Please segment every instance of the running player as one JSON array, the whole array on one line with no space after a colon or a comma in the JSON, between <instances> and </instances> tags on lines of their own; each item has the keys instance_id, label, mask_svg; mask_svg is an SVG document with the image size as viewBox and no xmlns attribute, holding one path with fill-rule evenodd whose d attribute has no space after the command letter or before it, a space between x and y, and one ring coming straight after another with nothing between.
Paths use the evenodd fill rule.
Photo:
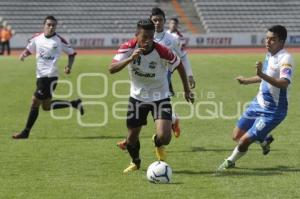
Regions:
<instances>
[{"instance_id":1,"label":"running player","mask_svg":"<svg viewBox=\"0 0 300 199\"><path fill-rule=\"evenodd\" d=\"M126 67L128 67L131 83L129 103L127 115L127 121L128 135L126 141L126 147L132 160L130 164L123 172L125 173L140 169L141 160L139 154L140 147L139 136L142 126L147 124L147 116L150 111L155 122L156 130L156 134L152 137L155 144L156 153L158 160L166 160L166 155L164 146L169 144L171 139L172 111L169 95L168 81L166 77L169 70L173 71L177 69L181 78L183 84L186 100L193 103L194 100L188 84L184 68L179 58L171 51L167 48L153 41L154 33L154 23L149 19L138 21L137 26L136 37L121 45L109 68L110 73L115 73L120 71Z\"/></svg>"},{"instance_id":2,"label":"running player","mask_svg":"<svg viewBox=\"0 0 300 199\"><path fill-rule=\"evenodd\" d=\"M268 52L265 58L264 63L256 62L256 76L248 78L240 76L236 78L240 84L251 84L260 82L260 87L257 95L239 120L233 132L233 140L237 141L238 144L229 157L218 167L217 171L222 171L226 169L235 167L235 162L244 155L245 155L250 145L256 141L260 142L264 155L268 154L270 150L270 145L274 138L269 133L285 119L288 109L288 88L291 82L291 78L295 68L292 56L284 49L284 44L287 37L287 32L286 28L280 25L275 25L268 29L266 35L265 44Z\"/></svg>"},{"instance_id":3,"label":"running player","mask_svg":"<svg viewBox=\"0 0 300 199\"><path fill-rule=\"evenodd\" d=\"M55 90L58 78L58 70L56 65L60 56L64 51L68 56L68 63L64 70L65 74L70 74L75 57L76 54L73 48L70 47L66 41L55 32L56 31L57 21L55 17L51 16L47 16L44 20L43 26L43 32L37 34L30 39L29 43L25 49L20 56L20 60L24 61L25 58L33 53L36 53L36 59L37 63L36 68L36 73L37 79L36 84L37 88L32 97L32 103L25 128L19 133L14 134L12 137L15 139L24 139L28 138L31 130L38 116L40 104L45 112L51 109L56 109L67 108L72 107L78 109L83 116L84 112L79 99L71 101L56 100L52 100L52 92Z\"/></svg>"}]
</instances>

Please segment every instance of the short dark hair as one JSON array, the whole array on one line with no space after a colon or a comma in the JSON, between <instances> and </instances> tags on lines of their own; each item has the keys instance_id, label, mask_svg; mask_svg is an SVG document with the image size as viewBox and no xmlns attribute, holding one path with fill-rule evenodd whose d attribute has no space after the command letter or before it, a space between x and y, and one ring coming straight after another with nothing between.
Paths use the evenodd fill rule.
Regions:
<instances>
[{"instance_id":1,"label":"short dark hair","mask_svg":"<svg viewBox=\"0 0 300 199\"><path fill-rule=\"evenodd\" d=\"M137 25L137 29L152 30L154 31L155 29L154 23L149 19L142 19L138 21Z\"/></svg>"},{"instance_id":2,"label":"short dark hair","mask_svg":"<svg viewBox=\"0 0 300 199\"><path fill-rule=\"evenodd\" d=\"M170 18L170 21L174 21L177 25L179 22L179 21L177 17L174 17Z\"/></svg>"},{"instance_id":3,"label":"short dark hair","mask_svg":"<svg viewBox=\"0 0 300 199\"><path fill-rule=\"evenodd\" d=\"M276 34L277 36L278 34L279 39L285 42L285 41L287 37L287 30L284 26L280 25L275 25L271 27L268 30L268 31Z\"/></svg>"},{"instance_id":4,"label":"short dark hair","mask_svg":"<svg viewBox=\"0 0 300 199\"><path fill-rule=\"evenodd\" d=\"M157 7L154 7L151 12L151 14L150 19L152 16L159 15L163 16L163 17L165 21L165 14L163 10Z\"/></svg>"},{"instance_id":5,"label":"short dark hair","mask_svg":"<svg viewBox=\"0 0 300 199\"><path fill-rule=\"evenodd\" d=\"M50 15L48 16L46 16L44 20L43 24L45 24L47 20L52 20L56 22L57 22L57 20L54 16Z\"/></svg>"}]
</instances>

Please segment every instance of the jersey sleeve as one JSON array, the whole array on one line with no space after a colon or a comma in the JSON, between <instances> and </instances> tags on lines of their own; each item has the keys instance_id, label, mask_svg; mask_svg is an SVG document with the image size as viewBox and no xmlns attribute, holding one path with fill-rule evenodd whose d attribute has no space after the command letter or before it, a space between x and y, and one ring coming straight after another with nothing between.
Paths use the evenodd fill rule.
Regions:
<instances>
[{"instance_id":1,"label":"jersey sleeve","mask_svg":"<svg viewBox=\"0 0 300 199\"><path fill-rule=\"evenodd\" d=\"M76 55L76 52L75 51L69 44L65 43L62 42L62 48L63 52L64 52L68 55Z\"/></svg>"},{"instance_id":2,"label":"jersey sleeve","mask_svg":"<svg viewBox=\"0 0 300 199\"><path fill-rule=\"evenodd\" d=\"M35 43L36 39L35 38L31 38L31 40L30 38L26 47L26 51L27 50L31 53L37 52L36 51L36 41Z\"/></svg>"},{"instance_id":3,"label":"jersey sleeve","mask_svg":"<svg viewBox=\"0 0 300 199\"><path fill-rule=\"evenodd\" d=\"M292 57L290 55L286 55L288 56L285 56L282 60L280 64L280 78L284 78L288 80L290 83L291 81L294 68L294 65Z\"/></svg>"},{"instance_id":4,"label":"jersey sleeve","mask_svg":"<svg viewBox=\"0 0 300 199\"><path fill-rule=\"evenodd\" d=\"M75 51L68 42L64 38L57 34L57 35L61 42L62 51L68 55L76 55L76 52Z\"/></svg>"},{"instance_id":5,"label":"jersey sleeve","mask_svg":"<svg viewBox=\"0 0 300 199\"><path fill-rule=\"evenodd\" d=\"M180 63L181 62L179 57L172 51L164 46L161 45L156 43L156 47L155 47L161 58L167 61L168 65L168 67L169 71L173 71Z\"/></svg>"},{"instance_id":6,"label":"jersey sleeve","mask_svg":"<svg viewBox=\"0 0 300 199\"><path fill-rule=\"evenodd\" d=\"M122 44L119 48L112 61L113 62L117 62L127 59L132 53L136 44L136 40L134 39L133 39L127 42Z\"/></svg>"}]
</instances>

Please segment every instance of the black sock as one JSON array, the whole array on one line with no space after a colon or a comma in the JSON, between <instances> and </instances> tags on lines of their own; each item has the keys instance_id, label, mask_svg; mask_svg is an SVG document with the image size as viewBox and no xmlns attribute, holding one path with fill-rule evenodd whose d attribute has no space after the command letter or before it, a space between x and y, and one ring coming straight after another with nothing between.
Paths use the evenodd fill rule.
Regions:
<instances>
[{"instance_id":1,"label":"black sock","mask_svg":"<svg viewBox=\"0 0 300 199\"><path fill-rule=\"evenodd\" d=\"M163 145L157 138L157 135L155 135L154 139L154 143L156 147L159 147Z\"/></svg>"},{"instance_id":2,"label":"black sock","mask_svg":"<svg viewBox=\"0 0 300 199\"><path fill-rule=\"evenodd\" d=\"M26 126L22 133L25 134L29 135L30 131L36 120L38 116L39 112L39 107L31 107L30 113L29 113L27 121Z\"/></svg>"},{"instance_id":3,"label":"black sock","mask_svg":"<svg viewBox=\"0 0 300 199\"><path fill-rule=\"evenodd\" d=\"M127 147L127 151L128 151L132 159L132 162L139 166L141 161L139 157L140 144L139 139L135 145L133 145L127 144L126 147Z\"/></svg>"},{"instance_id":4,"label":"black sock","mask_svg":"<svg viewBox=\"0 0 300 199\"><path fill-rule=\"evenodd\" d=\"M79 99L75 100L73 100L70 102L73 108L77 108L78 106L81 102L81 100Z\"/></svg>"},{"instance_id":5,"label":"black sock","mask_svg":"<svg viewBox=\"0 0 300 199\"><path fill-rule=\"evenodd\" d=\"M61 100L52 100L51 103L51 109L59 109L66 108L72 106L73 106L72 103L72 102Z\"/></svg>"}]
</instances>

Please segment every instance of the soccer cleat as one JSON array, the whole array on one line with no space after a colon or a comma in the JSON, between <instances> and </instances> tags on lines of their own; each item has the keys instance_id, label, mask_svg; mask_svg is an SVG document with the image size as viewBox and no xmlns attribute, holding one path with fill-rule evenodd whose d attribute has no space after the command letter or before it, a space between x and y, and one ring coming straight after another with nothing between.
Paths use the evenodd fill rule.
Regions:
<instances>
[{"instance_id":1,"label":"soccer cleat","mask_svg":"<svg viewBox=\"0 0 300 199\"><path fill-rule=\"evenodd\" d=\"M176 123L172 124L172 129L175 137L178 138L180 136L181 130L179 124L179 118L177 116L176 114L176 117L175 122Z\"/></svg>"},{"instance_id":2,"label":"soccer cleat","mask_svg":"<svg viewBox=\"0 0 300 199\"><path fill-rule=\"evenodd\" d=\"M127 168L123 170L123 173L128 173L134 171L139 170L140 166L140 164L136 164L132 162L131 162Z\"/></svg>"},{"instance_id":3,"label":"soccer cleat","mask_svg":"<svg viewBox=\"0 0 300 199\"><path fill-rule=\"evenodd\" d=\"M120 141L117 143L117 147L118 147L122 150L126 150L127 148L127 142L125 138L124 140Z\"/></svg>"},{"instance_id":4,"label":"soccer cleat","mask_svg":"<svg viewBox=\"0 0 300 199\"><path fill-rule=\"evenodd\" d=\"M266 142L264 146L260 146L262 147L262 151L263 155L267 155L270 151L270 145L274 140L273 136L272 135L268 137L267 138L265 141Z\"/></svg>"},{"instance_id":5,"label":"soccer cleat","mask_svg":"<svg viewBox=\"0 0 300 199\"><path fill-rule=\"evenodd\" d=\"M29 133L25 133L23 130L21 133L16 133L13 135L12 136L13 139L27 139L29 137Z\"/></svg>"},{"instance_id":6,"label":"soccer cleat","mask_svg":"<svg viewBox=\"0 0 300 199\"><path fill-rule=\"evenodd\" d=\"M235 167L235 163L229 160L225 159L225 161L219 166L217 170L218 172L223 171L227 169L234 168Z\"/></svg>"}]
</instances>

